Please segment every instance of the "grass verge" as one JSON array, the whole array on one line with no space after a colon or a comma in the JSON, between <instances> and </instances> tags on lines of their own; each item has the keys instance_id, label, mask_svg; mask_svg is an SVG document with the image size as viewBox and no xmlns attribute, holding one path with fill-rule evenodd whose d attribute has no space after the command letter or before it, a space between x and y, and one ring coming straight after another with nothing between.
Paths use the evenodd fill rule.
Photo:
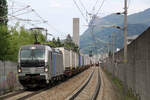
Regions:
<instances>
[{"instance_id":1,"label":"grass verge","mask_svg":"<svg viewBox=\"0 0 150 100\"><path fill-rule=\"evenodd\" d=\"M126 94L127 95L124 94L124 90L122 82L118 79L120 78L114 77L113 76L113 75L105 70L104 71L108 77L109 77L119 90L119 91L123 97L124 96L125 96L125 99L126 100L138 100L137 97L134 96L132 90L130 89L129 88Z\"/></svg>"}]
</instances>

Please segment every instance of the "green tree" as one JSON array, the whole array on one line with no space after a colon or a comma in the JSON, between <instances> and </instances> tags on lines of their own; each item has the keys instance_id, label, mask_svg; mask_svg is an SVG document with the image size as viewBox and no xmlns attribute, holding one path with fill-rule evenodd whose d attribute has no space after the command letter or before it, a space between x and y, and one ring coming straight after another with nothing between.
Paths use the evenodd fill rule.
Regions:
<instances>
[{"instance_id":1,"label":"green tree","mask_svg":"<svg viewBox=\"0 0 150 100\"><path fill-rule=\"evenodd\" d=\"M9 34L7 26L7 20L8 22L7 17L8 10L7 7L7 0L0 0L0 60L5 60L6 59L6 55L8 50L8 44L9 44L8 40Z\"/></svg>"},{"instance_id":2,"label":"green tree","mask_svg":"<svg viewBox=\"0 0 150 100\"><path fill-rule=\"evenodd\" d=\"M64 43L64 47L79 53L79 48L72 40L71 36L68 34L66 39Z\"/></svg>"},{"instance_id":3,"label":"green tree","mask_svg":"<svg viewBox=\"0 0 150 100\"><path fill-rule=\"evenodd\" d=\"M0 25L0 60L5 60L6 59L6 55L8 51L8 47L9 43L8 41L9 35L8 31L7 26L3 25Z\"/></svg>"},{"instance_id":4,"label":"green tree","mask_svg":"<svg viewBox=\"0 0 150 100\"><path fill-rule=\"evenodd\" d=\"M49 41L47 44L48 44L53 48L57 47L56 46L56 45L53 41Z\"/></svg>"},{"instance_id":5,"label":"green tree","mask_svg":"<svg viewBox=\"0 0 150 100\"><path fill-rule=\"evenodd\" d=\"M53 37L52 42L56 44L56 39L54 38Z\"/></svg>"},{"instance_id":6,"label":"green tree","mask_svg":"<svg viewBox=\"0 0 150 100\"><path fill-rule=\"evenodd\" d=\"M7 25L8 20L7 16L8 12L7 0L0 0L0 24L5 25Z\"/></svg>"},{"instance_id":7,"label":"green tree","mask_svg":"<svg viewBox=\"0 0 150 100\"><path fill-rule=\"evenodd\" d=\"M67 43L72 43L72 39L70 35L71 34L68 34L65 41Z\"/></svg>"},{"instance_id":8,"label":"green tree","mask_svg":"<svg viewBox=\"0 0 150 100\"><path fill-rule=\"evenodd\" d=\"M60 40L58 36L57 41L54 37L51 42L50 40L47 44L48 44L52 47L54 48L58 47L62 47L63 46L63 42L62 44Z\"/></svg>"},{"instance_id":9,"label":"green tree","mask_svg":"<svg viewBox=\"0 0 150 100\"><path fill-rule=\"evenodd\" d=\"M58 36L56 43L56 46L59 47L63 46L62 45L62 44Z\"/></svg>"},{"instance_id":10,"label":"green tree","mask_svg":"<svg viewBox=\"0 0 150 100\"><path fill-rule=\"evenodd\" d=\"M24 45L34 44L35 40L34 39L34 34L36 34L32 31L27 30L23 27L20 28L16 27L12 27L11 30L11 34L9 38L9 46L8 53L9 57L8 55L8 60L15 61L17 61L17 58L20 47ZM43 34L39 32L40 33L36 33L38 34L37 37L38 42L43 43L47 42L45 40L45 38Z\"/></svg>"}]
</instances>

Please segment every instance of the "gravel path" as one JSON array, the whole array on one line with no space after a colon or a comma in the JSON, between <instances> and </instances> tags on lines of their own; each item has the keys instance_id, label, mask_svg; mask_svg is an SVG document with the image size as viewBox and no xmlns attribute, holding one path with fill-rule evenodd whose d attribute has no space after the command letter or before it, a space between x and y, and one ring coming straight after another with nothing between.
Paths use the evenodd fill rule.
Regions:
<instances>
[{"instance_id":1,"label":"gravel path","mask_svg":"<svg viewBox=\"0 0 150 100\"><path fill-rule=\"evenodd\" d=\"M122 100L119 93L117 88L112 82L112 80L110 80L103 70L100 68L101 82L101 86L99 94L97 98L97 100Z\"/></svg>"}]
</instances>

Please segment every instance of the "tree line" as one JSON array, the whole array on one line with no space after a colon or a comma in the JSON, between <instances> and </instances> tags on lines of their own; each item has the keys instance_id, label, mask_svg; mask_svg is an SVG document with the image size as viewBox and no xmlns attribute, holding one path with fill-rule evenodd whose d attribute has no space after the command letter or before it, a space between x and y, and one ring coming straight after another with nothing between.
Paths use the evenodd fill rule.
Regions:
<instances>
[{"instance_id":1,"label":"tree line","mask_svg":"<svg viewBox=\"0 0 150 100\"><path fill-rule=\"evenodd\" d=\"M79 53L79 49L78 45L75 44L72 39L69 33L66 38L67 39L61 40L60 41L59 36L57 39L53 38L52 41L48 41L48 45L49 44L53 47L55 48L60 47L64 47L65 48L73 51Z\"/></svg>"},{"instance_id":2,"label":"tree line","mask_svg":"<svg viewBox=\"0 0 150 100\"><path fill-rule=\"evenodd\" d=\"M52 48L63 47L67 49L72 50L79 53L79 49L77 45L73 42L71 37L69 34L66 39L62 40L59 39L59 36L57 39L53 38L52 40L46 41L45 36L42 32L37 32L25 29L24 27L19 27L19 25L14 27L11 27L10 30L7 26L1 25L0 26L0 60L4 60L17 61L18 52L20 47L24 45L34 44L35 40L35 33L38 33L37 38L38 42L41 44L47 44L51 46Z\"/></svg>"}]
</instances>

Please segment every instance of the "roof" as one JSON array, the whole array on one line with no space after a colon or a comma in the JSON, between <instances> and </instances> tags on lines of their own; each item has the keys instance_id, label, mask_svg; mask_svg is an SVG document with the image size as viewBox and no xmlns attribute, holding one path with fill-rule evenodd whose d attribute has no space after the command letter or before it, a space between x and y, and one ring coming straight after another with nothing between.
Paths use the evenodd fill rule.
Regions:
<instances>
[{"instance_id":1,"label":"roof","mask_svg":"<svg viewBox=\"0 0 150 100\"><path fill-rule=\"evenodd\" d=\"M24 45L26 46L22 46L21 49L32 49L32 46L34 48L35 47L37 49L45 49L46 45Z\"/></svg>"}]
</instances>

